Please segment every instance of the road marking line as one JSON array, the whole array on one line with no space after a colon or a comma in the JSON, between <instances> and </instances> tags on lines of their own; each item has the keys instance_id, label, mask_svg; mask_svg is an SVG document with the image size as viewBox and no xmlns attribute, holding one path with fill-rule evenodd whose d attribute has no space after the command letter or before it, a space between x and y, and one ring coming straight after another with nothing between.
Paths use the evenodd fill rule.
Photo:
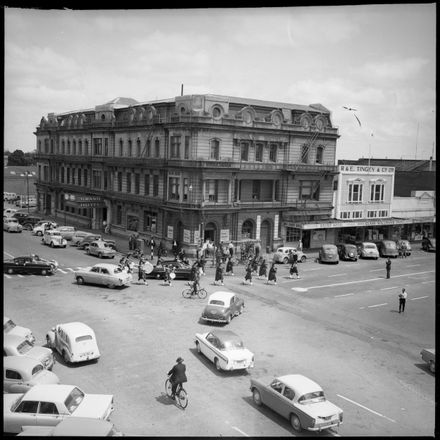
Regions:
<instances>
[{"instance_id":1,"label":"road marking line","mask_svg":"<svg viewBox=\"0 0 440 440\"><path fill-rule=\"evenodd\" d=\"M74 269L70 268L65 268L68 270L72 272L74 272Z\"/></svg>"},{"instance_id":2,"label":"road marking line","mask_svg":"<svg viewBox=\"0 0 440 440\"><path fill-rule=\"evenodd\" d=\"M370 308L373 308L383 306L389 304L387 303L381 303L383 304L379 304L368 306L366 307Z\"/></svg>"},{"instance_id":3,"label":"road marking line","mask_svg":"<svg viewBox=\"0 0 440 440\"><path fill-rule=\"evenodd\" d=\"M406 266L409 267L421 266L421 264L415 264L411 265Z\"/></svg>"},{"instance_id":4,"label":"road marking line","mask_svg":"<svg viewBox=\"0 0 440 440\"><path fill-rule=\"evenodd\" d=\"M434 283L435 281L436 280L431 280L429 281L425 281L420 284Z\"/></svg>"},{"instance_id":5,"label":"road marking line","mask_svg":"<svg viewBox=\"0 0 440 440\"><path fill-rule=\"evenodd\" d=\"M320 270L321 270L321 268L315 268L311 269L305 269L302 271L307 272L313 271Z\"/></svg>"},{"instance_id":6,"label":"road marking line","mask_svg":"<svg viewBox=\"0 0 440 440\"><path fill-rule=\"evenodd\" d=\"M394 287L390 287L379 289L382 291L394 289L400 287L398 286L392 286Z\"/></svg>"},{"instance_id":7,"label":"road marking line","mask_svg":"<svg viewBox=\"0 0 440 440\"><path fill-rule=\"evenodd\" d=\"M232 428L239 432L243 435L247 437L249 437L249 435L245 433L245 432L234 426L231 426Z\"/></svg>"},{"instance_id":8,"label":"road marking line","mask_svg":"<svg viewBox=\"0 0 440 440\"><path fill-rule=\"evenodd\" d=\"M420 299L429 298L429 296L423 296L421 297L412 298L409 300L415 300Z\"/></svg>"},{"instance_id":9,"label":"road marking line","mask_svg":"<svg viewBox=\"0 0 440 440\"><path fill-rule=\"evenodd\" d=\"M373 272L385 270L381 268L382 269L377 269L371 270L368 272Z\"/></svg>"},{"instance_id":10,"label":"road marking line","mask_svg":"<svg viewBox=\"0 0 440 440\"><path fill-rule=\"evenodd\" d=\"M69 272L63 271L63 270L59 268L58 271L64 274L67 274Z\"/></svg>"},{"instance_id":11,"label":"road marking line","mask_svg":"<svg viewBox=\"0 0 440 440\"><path fill-rule=\"evenodd\" d=\"M13 278L9 275L5 274L5 277L10 279Z\"/></svg>"},{"instance_id":12,"label":"road marking line","mask_svg":"<svg viewBox=\"0 0 440 440\"><path fill-rule=\"evenodd\" d=\"M348 275L346 273L342 273L342 274L329 275L328 277L333 277L344 276Z\"/></svg>"},{"instance_id":13,"label":"road marking line","mask_svg":"<svg viewBox=\"0 0 440 440\"><path fill-rule=\"evenodd\" d=\"M5 251L4 250L4 254L9 257L12 258L14 258L14 256Z\"/></svg>"},{"instance_id":14,"label":"road marking line","mask_svg":"<svg viewBox=\"0 0 440 440\"><path fill-rule=\"evenodd\" d=\"M335 298L340 297L351 296L355 294L353 293L349 293L347 294L343 294L334 296Z\"/></svg>"},{"instance_id":15,"label":"road marking line","mask_svg":"<svg viewBox=\"0 0 440 440\"><path fill-rule=\"evenodd\" d=\"M392 419L387 417L380 413L366 407L348 398L338 394L336 395L368 411L374 414L384 418L394 423L396 423L396 421Z\"/></svg>"}]
</instances>

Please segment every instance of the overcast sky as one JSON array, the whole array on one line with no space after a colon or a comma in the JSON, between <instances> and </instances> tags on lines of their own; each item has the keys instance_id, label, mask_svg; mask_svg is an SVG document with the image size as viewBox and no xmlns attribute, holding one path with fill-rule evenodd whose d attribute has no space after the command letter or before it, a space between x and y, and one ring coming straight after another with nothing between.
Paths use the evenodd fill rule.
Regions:
<instances>
[{"instance_id":1,"label":"overcast sky","mask_svg":"<svg viewBox=\"0 0 440 440\"><path fill-rule=\"evenodd\" d=\"M141 102L178 96L184 83L184 94L216 94L300 104L320 103L330 110L333 125L339 128L337 159L354 159L366 157L415 159L430 159L435 139L435 85L436 5L420 4L238 9L214 9L58 11L9 8L5 9L5 149L31 151L37 147L34 132L41 118L51 112L57 113L92 108L118 97L131 97ZM355 108L360 125L352 113L342 106Z\"/></svg>"}]
</instances>

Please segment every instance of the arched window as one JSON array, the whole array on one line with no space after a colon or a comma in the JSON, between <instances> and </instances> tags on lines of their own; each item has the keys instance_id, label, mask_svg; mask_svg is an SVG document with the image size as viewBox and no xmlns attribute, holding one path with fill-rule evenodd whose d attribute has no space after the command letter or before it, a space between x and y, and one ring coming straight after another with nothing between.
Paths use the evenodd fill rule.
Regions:
<instances>
[{"instance_id":1,"label":"arched window","mask_svg":"<svg viewBox=\"0 0 440 440\"><path fill-rule=\"evenodd\" d=\"M219 154L220 142L216 139L212 139L210 145L210 159L213 160L219 160Z\"/></svg>"},{"instance_id":2,"label":"arched window","mask_svg":"<svg viewBox=\"0 0 440 440\"><path fill-rule=\"evenodd\" d=\"M119 155L122 156L123 156L123 139L120 139L119 144Z\"/></svg>"},{"instance_id":3,"label":"arched window","mask_svg":"<svg viewBox=\"0 0 440 440\"><path fill-rule=\"evenodd\" d=\"M139 157L141 156L141 142L139 138L138 138L136 143L137 147L136 152L136 156Z\"/></svg>"},{"instance_id":4,"label":"arched window","mask_svg":"<svg viewBox=\"0 0 440 440\"><path fill-rule=\"evenodd\" d=\"M316 150L316 163L318 164L322 164L323 162L324 147L322 146L318 146Z\"/></svg>"},{"instance_id":5,"label":"arched window","mask_svg":"<svg viewBox=\"0 0 440 440\"><path fill-rule=\"evenodd\" d=\"M242 237L245 238L253 238L253 222L250 220L246 220L242 225Z\"/></svg>"},{"instance_id":6,"label":"arched window","mask_svg":"<svg viewBox=\"0 0 440 440\"><path fill-rule=\"evenodd\" d=\"M155 157L160 157L160 141L157 137L155 140Z\"/></svg>"}]
</instances>

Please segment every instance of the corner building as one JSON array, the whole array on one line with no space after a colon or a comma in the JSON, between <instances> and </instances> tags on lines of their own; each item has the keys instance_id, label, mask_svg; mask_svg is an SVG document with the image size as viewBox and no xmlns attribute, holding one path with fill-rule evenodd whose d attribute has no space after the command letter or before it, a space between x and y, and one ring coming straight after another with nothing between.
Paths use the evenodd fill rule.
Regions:
<instances>
[{"instance_id":1,"label":"corner building","mask_svg":"<svg viewBox=\"0 0 440 440\"><path fill-rule=\"evenodd\" d=\"M129 98L119 98L93 109L46 115L36 129L38 170L37 189L39 211L58 217L59 221L100 230L104 221L111 225L113 234L128 235L137 230L142 238L161 240L167 248L175 238L191 256L206 238L216 243L232 241L237 243L250 239L260 241L263 249L271 250L281 244L298 243L301 230L287 227L289 223L323 220L331 218L333 195L332 181L337 172L335 159L338 130L332 124L329 110L320 104L300 105L214 95L187 95L163 100L141 103ZM309 247L306 239L303 247Z\"/></svg>"}]
</instances>

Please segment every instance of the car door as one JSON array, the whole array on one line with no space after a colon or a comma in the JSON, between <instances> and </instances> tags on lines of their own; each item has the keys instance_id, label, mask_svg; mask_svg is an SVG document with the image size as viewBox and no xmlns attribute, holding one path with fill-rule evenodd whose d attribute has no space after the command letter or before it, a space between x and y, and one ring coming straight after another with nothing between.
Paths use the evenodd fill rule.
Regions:
<instances>
[{"instance_id":1,"label":"car door","mask_svg":"<svg viewBox=\"0 0 440 440\"><path fill-rule=\"evenodd\" d=\"M210 333L206 336L205 341L206 342L201 344L202 352L210 361L214 362L215 352L215 346L214 344L216 340L216 337L211 333Z\"/></svg>"},{"instance_id":2,"label":"car door","mask_svg":"<svg viewBox=\"0 0 440 440\"><path fill-rule=\"evenodd\" d=\"M98 267L92 267L90 271L88 273L88 282L91 283L99 283L100 279L100 268Z\"/></svg>"},{"instance_id":3,"label":"car door","mask_svg":"<svg viewBox=\"0 0 440 440\"><path fill-rule=\"evenodd\" d=\"M110 273L107 268L101 268L100 276L99 280L100 284L107 284L115 281Z\"/></svg>"},{"instance_id":4,"label":"car door","mask_svg":"<svg viewBox=\"0 0 440 440\"><path fill-rule=\"evenodd\" d=\"M41 401L39 405L38 412L36 416L36 424L39 426L56 426L63 418L63 416L59 414L56 404L52 402Z\"/></svg>"},{"instance_id":5,"label":"car door","mask_svg":"<svg viewBox=\"0 0 440 440\"><path fill-rule=\"evenodd\" d=\"M285 386L280 380L274 379L267 389L267 393L265 397L265 402L267 406L268 406L281 415L285 417L288 417L291 406L291 401L287 397L283 395Z\"/></svg>"},{"instance_id":6,"label":"car door","mask_svg":"<svg viewBox=\"0 0 440 440\"><path fill-rule=\"evenodd\" d=\"M4 420L4 431L9 432L17 432L17 433L21 431L21 427L25 425L36 426L37 422L38 401L30 401L26 400L21 402L17 408L12 413L7 415L7 419Z\"/></svg>"}]
</instances>

